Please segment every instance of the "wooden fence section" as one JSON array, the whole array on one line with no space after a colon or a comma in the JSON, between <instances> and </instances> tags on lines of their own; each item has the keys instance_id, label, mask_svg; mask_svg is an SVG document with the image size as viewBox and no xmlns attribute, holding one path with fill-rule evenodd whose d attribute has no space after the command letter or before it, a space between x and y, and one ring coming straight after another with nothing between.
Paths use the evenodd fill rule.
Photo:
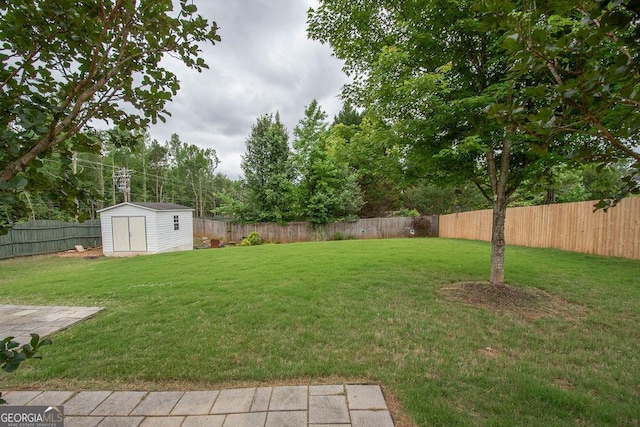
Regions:
<instances>
[{"instance_id":1,"label":"wooden fence section","mask_svg":"<svg viewBox=\"0 0 640 427\"><path fill-rule=\"evenodd\" d=\"M73 249L75 245L82 245L86 247L94 247L101 246L101 233L100 220L88 220L83 223L71 223L49 220L37 220L16 225L5 235L0 236L0 259L57 252Z\"/></svg>"},{"instance_id":2,"label":"wooden fence section","mask_svg":"<svg viewBox=\"0 0 640 427\"><path fill-rule=\"evenodd\" d=\"M205 219L198 218L194 220L194 238L218 239L227 242L240 243L250 232L257 231L264 241L283 243L334 239L339 236L344 239L353 238L375 239L384 238L410 237L411 218L400 217L388 218L361 219L352 222L346 221L329 224L318 230L313 230L308 222L294 222L283 226L270 223L246 224L235 224L230 222ZM438 217L432 216L431 220L433 235L437 236Z\"/></svg>"},{"instance_id":3,"label":"wooden fence section","mask_svg":"<svg viewBox=\"0 0 640 427\"><path fill-rule=\"evenodd\" d=\"M506 244L512 245L559 249L608 256L640 259L640 197L623 199L616 207L605 212L600 210L594 212L595 201L527 207L508 208L505 231ZM459 238L490 241L492 225L492 210L476 211L440 216L439 231L441 237Z\"/></svg>"}]
</instances>

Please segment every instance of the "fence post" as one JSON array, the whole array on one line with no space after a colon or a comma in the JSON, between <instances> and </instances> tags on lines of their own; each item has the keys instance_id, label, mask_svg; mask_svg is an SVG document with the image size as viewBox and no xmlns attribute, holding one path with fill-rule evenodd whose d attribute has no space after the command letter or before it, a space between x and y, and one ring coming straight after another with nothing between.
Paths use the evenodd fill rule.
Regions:
<instances>
[{"instance_id":1,"label":"fence post","mask_svg":"<svg viewBox=\"0 0 640 427\"><path fill-rule=\"evenodd\" d=\"M15 247L13 231L13 228L11 228L8 233L9 235L11 247L11 256L14 257L16 256L15 251L16 251Z\"/></svg>"}]
</instances>

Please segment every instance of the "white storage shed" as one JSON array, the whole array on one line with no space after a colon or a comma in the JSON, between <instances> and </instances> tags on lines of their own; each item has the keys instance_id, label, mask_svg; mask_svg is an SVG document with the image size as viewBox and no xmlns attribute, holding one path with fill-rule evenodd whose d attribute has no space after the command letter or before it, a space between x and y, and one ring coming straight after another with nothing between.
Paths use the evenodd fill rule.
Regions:
<instances>
[{"instance_id":1,"label":"white storage shed","mask_svg":"<svg viewBox=\"0 0 640 427\"><path fill-rule=\"evenodd\" d=\"M149 203L125 202L99 210L101 221L101 228L103 252L106 256L128 256L142 254L153 254L165 252L193 250L193 209L188 207L170 203Z\"/></svg>"}]
</instances>

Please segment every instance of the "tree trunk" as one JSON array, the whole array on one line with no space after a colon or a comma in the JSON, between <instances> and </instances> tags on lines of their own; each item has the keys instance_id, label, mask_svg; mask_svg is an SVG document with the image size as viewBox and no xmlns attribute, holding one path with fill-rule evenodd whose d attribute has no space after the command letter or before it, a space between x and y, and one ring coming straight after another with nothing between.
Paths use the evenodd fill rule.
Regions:
<instances>
[{"instance_id":1,"label":"tree trunk","mask_svg":"<svg viewBox=\"0 0 640 427\"><path fill-rule=\"evenodd\" d=\"M511 147L511 142L508 138L504 138L501 145L501 149L494 152L494 148L490 146L487 151L488 175L489 173L493 196L492 202L493 206L492 239L490 282L491 286L504 286L504 278L505 242L505 229L506 211L508 203L508 196L507 185L509 174ZM500 153L499 161L496 157L496 152Z\"/></svg>"},{"instance_id":2,"label":"tree trunk","mask_svg":"<svg viewBox=\"0 0 640 427\"><path fill-rule=\"evenodd\" d=\"M491 261L490 284L496 286L500 286L504 285L504 268L505 246L505 229L506 211L507 203L505 203L504 198L497 197L493 204L492 240L491 243L492 248L491 253Z\"/></svg>"}]
</instances>

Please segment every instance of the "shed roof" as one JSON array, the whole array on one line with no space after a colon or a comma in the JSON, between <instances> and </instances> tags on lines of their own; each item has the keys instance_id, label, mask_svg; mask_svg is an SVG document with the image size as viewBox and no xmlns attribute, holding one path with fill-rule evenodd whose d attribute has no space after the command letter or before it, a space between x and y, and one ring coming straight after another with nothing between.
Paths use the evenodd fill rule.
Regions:
<instances>
[{"instance_id":1,"label":"shed roof","mask_svg":"<svg viewBox=\"0 0 640 427\"><path fill-rule=\"evenodd\" d=\"M195 209L188 207L172 203L162 203L140 202L125 202L115 205L97 211L102 212L126 205L139 207L145 209L153 211L192 211Z\"/></svg>"}]
</instances>

